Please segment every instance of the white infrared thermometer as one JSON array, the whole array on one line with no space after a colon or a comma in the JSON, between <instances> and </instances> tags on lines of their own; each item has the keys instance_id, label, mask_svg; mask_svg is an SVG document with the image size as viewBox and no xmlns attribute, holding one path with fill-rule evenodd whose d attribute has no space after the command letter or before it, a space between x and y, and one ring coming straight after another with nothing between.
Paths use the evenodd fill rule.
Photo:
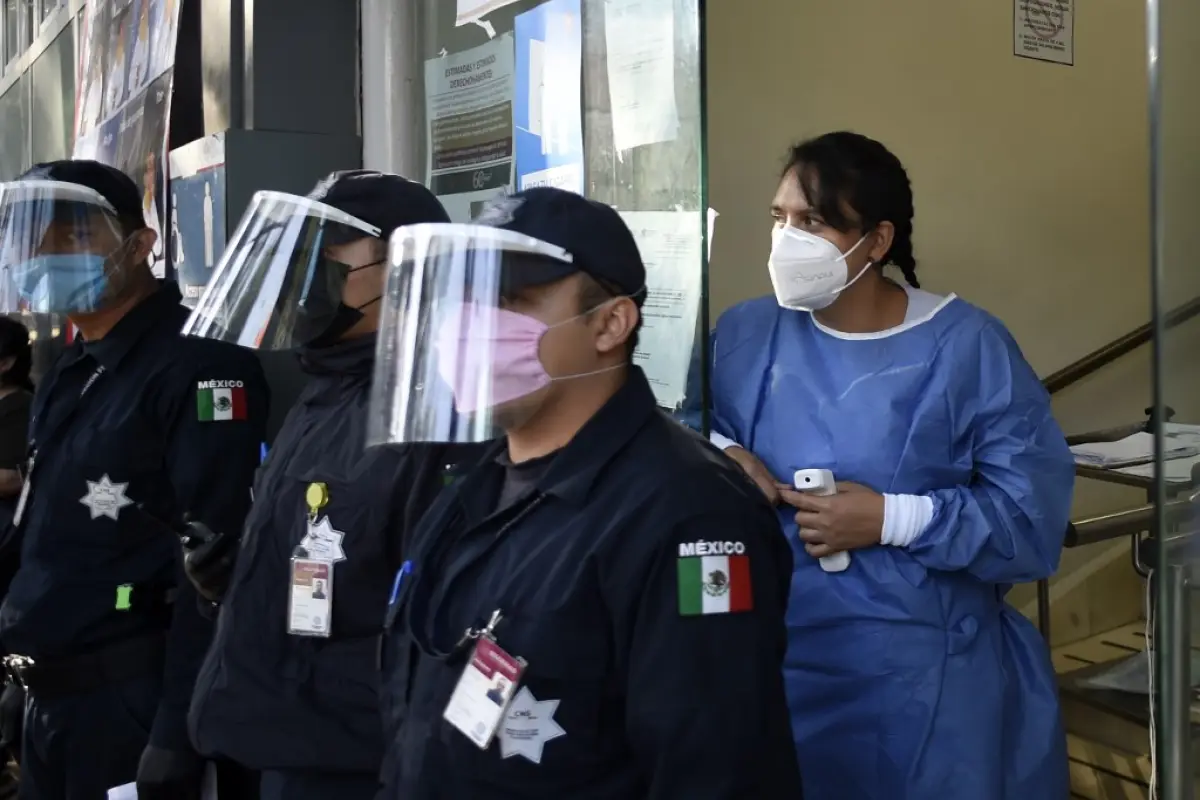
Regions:
<instances>
[{"instance_id":1,"label":"white infrared thermometer","mask_svg":"<svg viewBox=\"0 0 1200 800\"><path fill-rule=\"evenodd\" d=\"M836 484L832 471L825 469L802 469L794 472L794 486L797 491L818 496L832 496L837 494ZM844 551L820 558L819 563L822 569L828 573L842 572L850 566L850 554Z\"/></svg>"}]
</instances>

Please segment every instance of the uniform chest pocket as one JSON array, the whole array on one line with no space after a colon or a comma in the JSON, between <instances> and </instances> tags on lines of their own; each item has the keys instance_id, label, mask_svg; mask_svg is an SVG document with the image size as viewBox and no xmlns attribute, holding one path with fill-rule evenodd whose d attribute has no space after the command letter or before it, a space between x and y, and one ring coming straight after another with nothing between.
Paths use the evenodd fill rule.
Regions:
<instances>
[{"instance_id":1,"label":"uniform chest pocket","mask_svg":"<svg viewBox=\"0 0 1200 800\"><path fill-rule=\"evenodd\" d=\"M289 551L306 539L308 544L319 545L324 548L310 553L315 557L328 558L338 563L351 559L359 562L382 557L382 547L367 534L381 525L388 498L371 491L372 483L354 474L319 467L307 467L293 463L284 468L288 490L279 493L275 512L281 519L289 516L296 520L293 536ZM312 525L307 522L315 509L315 519Z\"/></svg>"},{"instance_id":2,"label":"uniform chest pocket","mask_svg":"<svg viewBox=\"0 0 1200 800\"><path fill-rule=\"evenodd\" d=\"M75 462L86 472L103 472L109 474L112 480L126 480L135 475L162 475L165 459L164 437L153 426L132 416L112 425L88 424L60 434L62 442L70 451Z\"/></svg>"},{"instance_id":3,"label":"uniform chest pocket","mask_svg":"<svg viewBox=\"0 0 1200 800\"><path fill-rule=\"evenodd\" d=\"M165 469L166 453L162 435L150 424L135 415L129 415L117 421L103 419L83 425L77 424L62 433L58 443L50 443L49 448L66 454L67 467L59 472L38 454L38 480L44 480L52 470L59 473L56 482L66 481L71 474L78 476L77 498L88 509L89 521L96 523L122 523L122 530L134 530L123 523L136 514L132 506L142 504L162 518L170 517L174 494L169 472ZM145 529L146 534L158 532Z\"/></svg>"},{"instance_id":4,"label":"uniform chest pocket","mask_svg":"<svg viewBox=\"0 0 1200 800\"><path fill-rule=\"evenodd\" d=\"M527 667L506 723L516 728L526 724L538 726L543 737L557 726L573 744L569 749L572 754L590 753L586 760L601 754L605 740L603 732L619 724L624 711L612 665L612 646L606 625L590 623L578 615L563 611L515 615L497 629L498 643L512 656L526 659ZM552 711L553 720L542 719Z\"/></svg>"}]
</instances>

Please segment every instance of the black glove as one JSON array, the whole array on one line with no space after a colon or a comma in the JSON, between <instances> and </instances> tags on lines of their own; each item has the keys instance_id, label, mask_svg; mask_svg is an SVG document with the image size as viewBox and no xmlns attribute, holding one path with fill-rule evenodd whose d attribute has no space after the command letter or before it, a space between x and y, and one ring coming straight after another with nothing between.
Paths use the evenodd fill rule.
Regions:
<instances>
[{"instance_id":1,"label":"black glove","mask_svg":"<svg viewBox=\"0 0 1200 800\"><path fill-rule=\"evenodd\" d=\"M136 779L137 795L140 800L200 800L205 762L194 752L171 751L152 746L146 747L141 756Z\"/></svg>"},{"instance_id":2,"label":"black glove","mask_svg":"<svg viewBox=\"0 0 1200 800\"><path fill-rule=\"evenodd\" d=\"M0 747L5 748L15 761L19 761L22 737L25 703L25 691L19 684L9 683L0 695Z\"/></svg>"},{"instance_id":3,"label":"black glove","mask_svg":"<svg viewBox=\"0 0 1200 800\"><path fill-rule=\"evenodd\" d=\"M233 574L238 542L236 538L216 533L199 521L191 521L186 524L186 529L181 538L185 549L184 562L185 573L199 594L210 602L219 603L223 597Z\"/></svg>"}]
</instances>

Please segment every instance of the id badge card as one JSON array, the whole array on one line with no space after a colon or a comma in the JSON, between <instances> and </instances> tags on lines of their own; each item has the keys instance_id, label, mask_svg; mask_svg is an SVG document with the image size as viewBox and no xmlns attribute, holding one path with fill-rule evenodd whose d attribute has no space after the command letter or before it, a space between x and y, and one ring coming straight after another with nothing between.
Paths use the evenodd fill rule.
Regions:
<instances>
[{"instance_id":1,"label":"id badge card","mask_svg":"<svg viewBox=\"0 0 1200 800\"><path fill-rule=\"evenodd\" d=\"M333 563L326 560L295 557L291 558L288 633L293 635L319 637L329 637L331 633L331 622L333 583Z\"/></svg>"},{"instance_id":2,"label":"id badge card","mask_svg":"<svg viewBox=\"0 0 1200 800\"><path fill-rule=\"evenodd\" d=\"M501 648L494 640L485 636L477 641L470 660L452 695L443 715L446 720L480 748L486 750L494 737L515 694L518 685L527 665L523 659L514 657Z\"/></svg>"}]
</instances>

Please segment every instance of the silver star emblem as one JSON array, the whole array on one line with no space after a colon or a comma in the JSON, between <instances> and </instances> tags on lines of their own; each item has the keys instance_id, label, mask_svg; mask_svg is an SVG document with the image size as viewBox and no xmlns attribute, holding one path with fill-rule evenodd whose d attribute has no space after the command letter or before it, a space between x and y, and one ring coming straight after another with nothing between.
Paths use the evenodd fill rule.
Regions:
<instances>
[{"instance_id":1,"label":"silver star emblem","mask_svg":"<svg viewBox=\"0 0 1200 800\"><path fill-rule=\"evenodd\" d=\"M347 559L341 544L345 534L333 528L328 516L321 518L318 522L309 524L307 534L299 545L308 553L309 557L334 562L339 562Z\"/></svg>"},{"instance_id":2,"label":"silver star emblem","mask_svg":"<svg viewBox=\"0 0 1200 800\"><path fill-rule=\"evenodd\" d=\"M134 503L125 494L129 483L115 483L111 481L108 475L104 474L99 481L86 481L88 488L87 494L80 499L80 503L88 507L91 519L95 520L103 516L117 521L121 510Z\"/></svg>"},{"instance_id":3,"label":"silver star emblem","mask_svg":"<svg viewBox=\"0 0 1200 800\"><path fill-rule=\"evenodd\" d=\"M501 195L487 202L476 216L472 223L484 226L500 227L512 222L517 212L525 202L522 198Z\"/></svg>"},{"instance_id":4,"label":"silver star emblem","mask_svg":"<svg viewBox=\"0 0 1200 800\"><path fill-rule=\"evenodd\" d=\"M541 763L546 742L567 735L553 718L561 700L538 701L524 685L513 700L497 733L500 744L502 758L509 758L520 755L536 765Z\"/></svg>"}]
</instances>

